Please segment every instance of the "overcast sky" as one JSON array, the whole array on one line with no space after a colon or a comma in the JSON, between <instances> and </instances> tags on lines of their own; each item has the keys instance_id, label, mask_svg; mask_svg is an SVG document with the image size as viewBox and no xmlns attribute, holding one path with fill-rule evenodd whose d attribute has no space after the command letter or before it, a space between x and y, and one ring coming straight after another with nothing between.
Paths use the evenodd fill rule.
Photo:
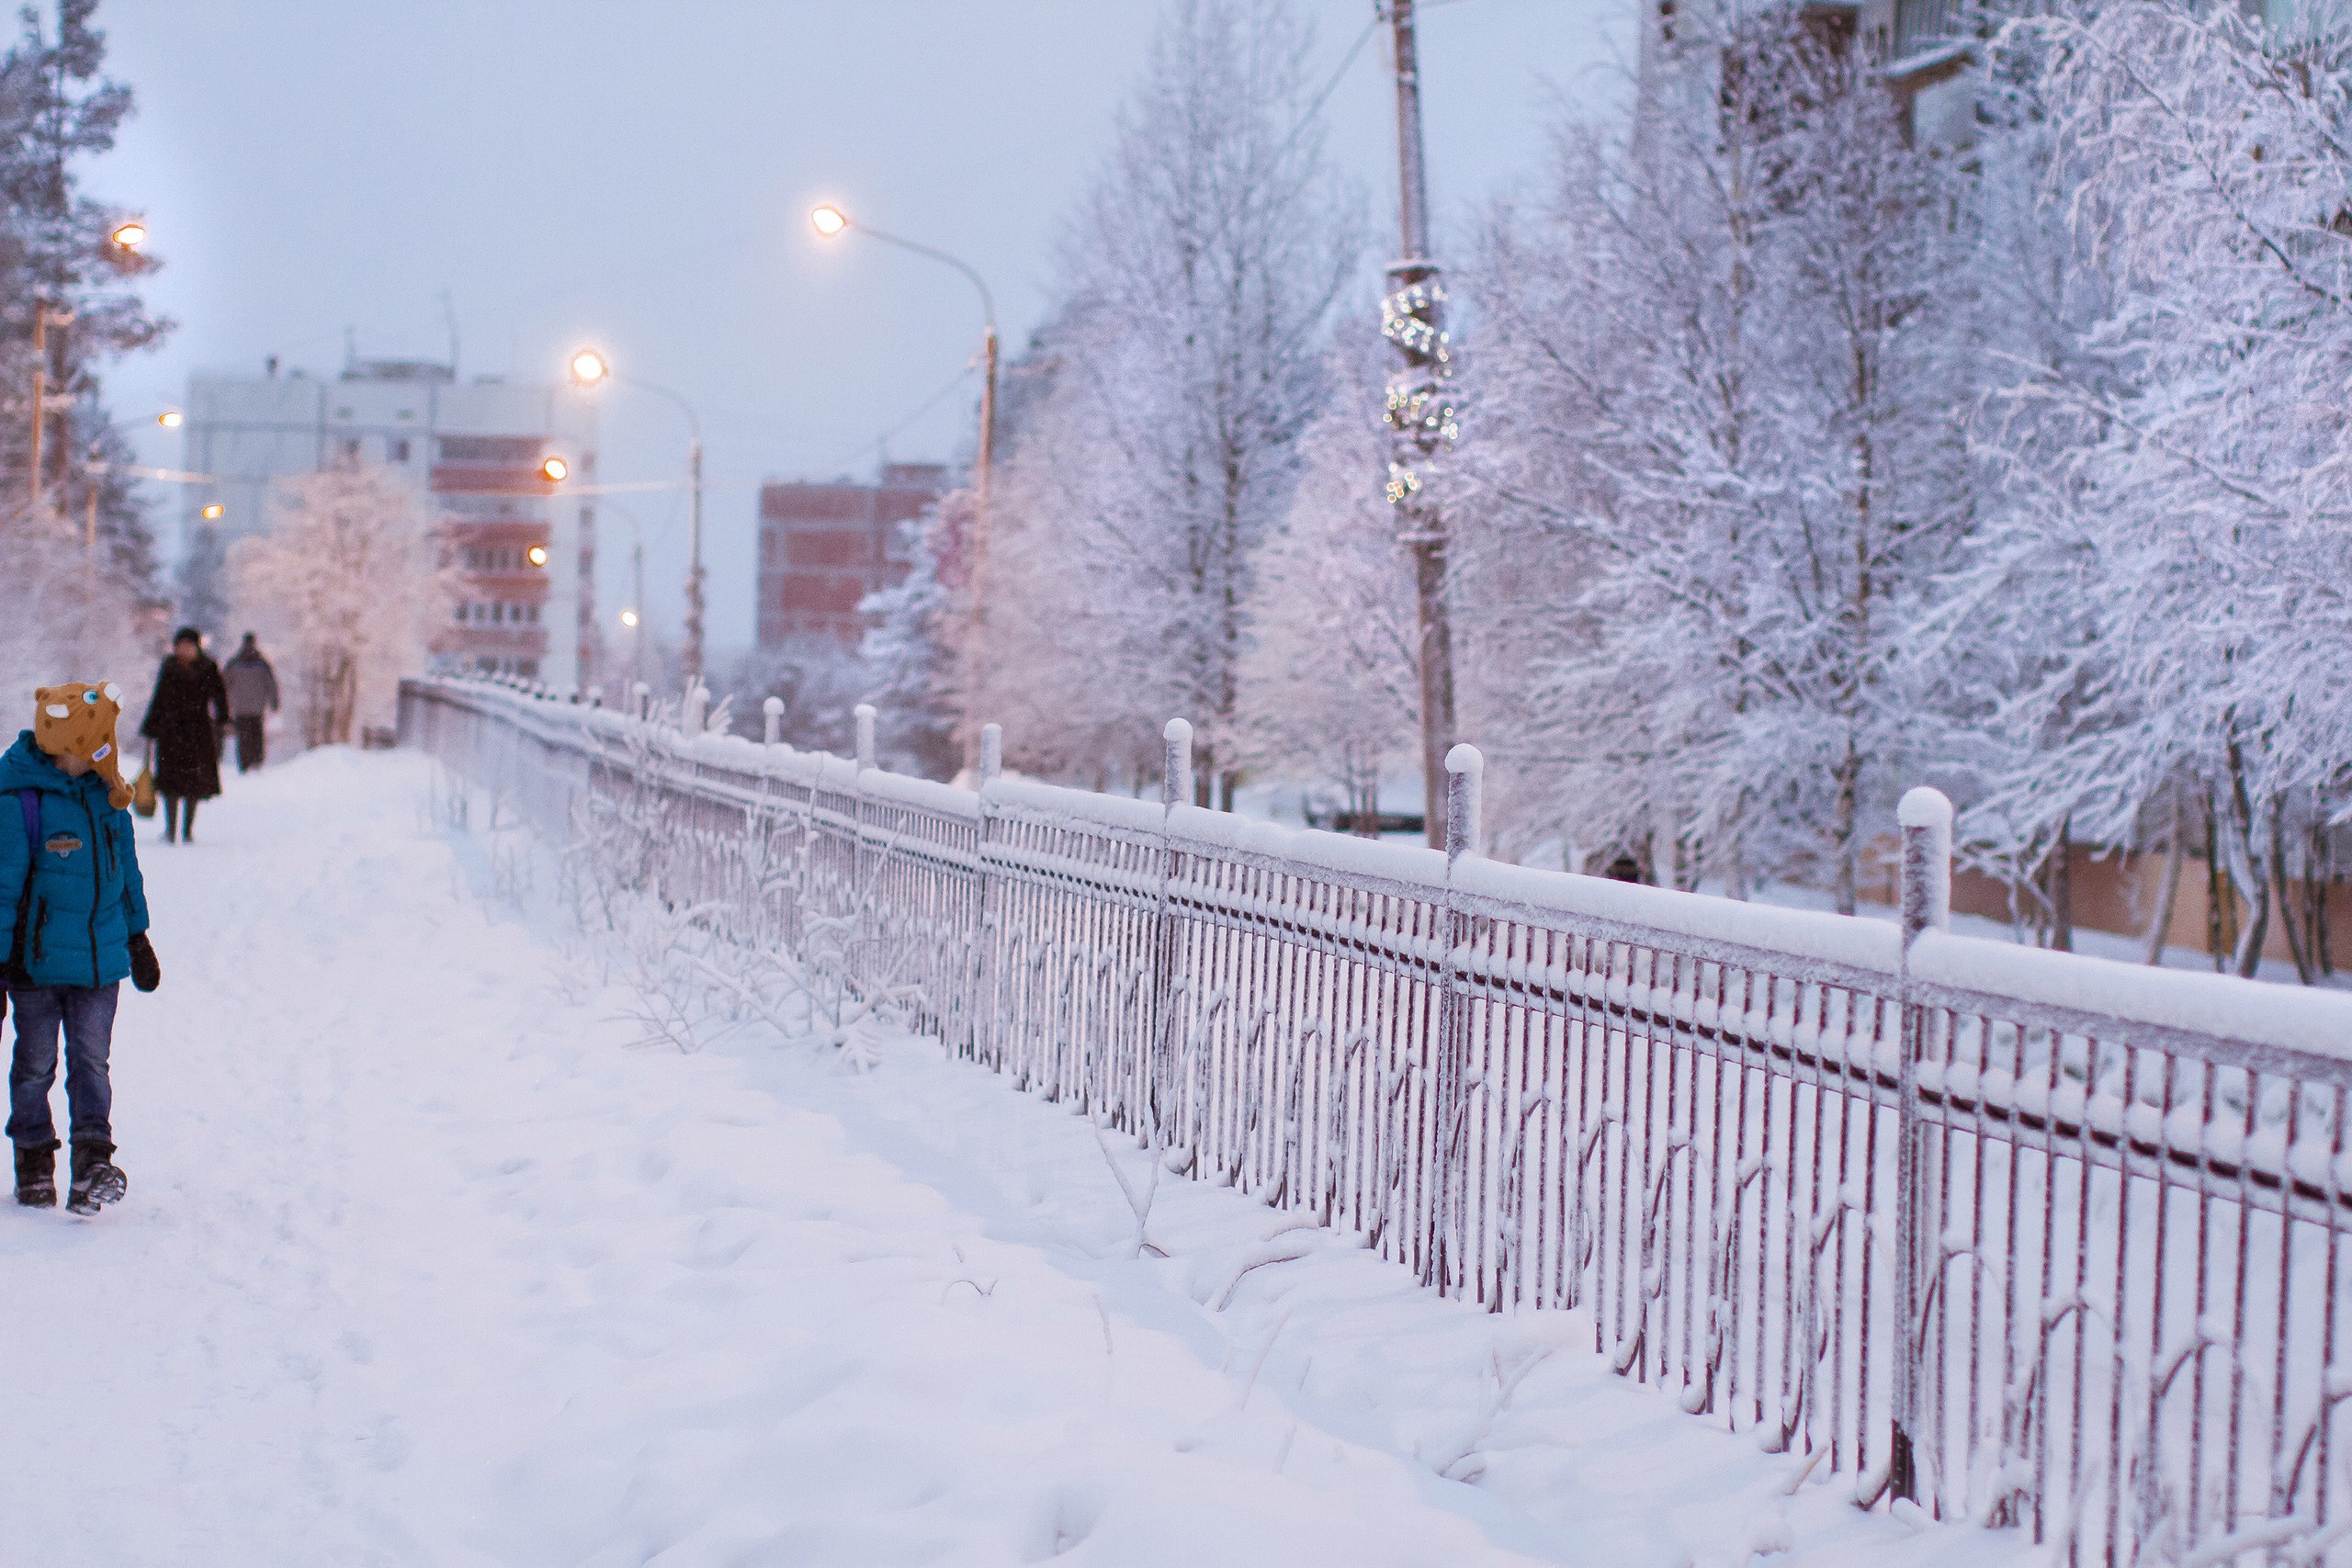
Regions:
<instances>
[{"instance_id":1,"label":"overcast sky","mask_svg":"<svg viewBox=\"0 0 2352 1568\"><path fill-rule=\"evenodd\" d=\"M150 280L151 299L181 324L166 347L120 368L110 393L118 418L140 418L179 401L191 371L257 369L266 354L329 376L340 368L348 327L362 355L445 356L444 290L455 303L462 374L554 378L571 344L594 341L628 370L676 389L698 406L706 432L712 638L727 646L751 637L755 492L762 479L870 474L885 431L894 459L947 457L971 424L976 379L934 401L978 347L978 299L950 269L874 244L818 242L805 214L827 197L884 228L960 254L990 281L1009 347L1023 343L1044 311L1059 223L1105 153L1118 106L1144 66L1157 4L1144 0L104 0L111 73L135 89L140 107L117 152L90 174L93 192L143 211L167 268ZM1597 110L1618 97L1633 23L1627 0L1425 0L1421 48L1433 201L1443 232L1460 233L1489 200L1539 174L1558 101ZM1393 234L1394 128L1384 29L1355 52L1323 111L1331 147ZM683 470L684 422L658 399L611 388L603 414L603 478L654 480ZM683 499L623 497L646 532L650 605L659 625L675 626L683 566ZM1337 71L1371 20L1372 0L1297 0L1317 26L1317 79ZM602 600L609 616L622 603L631 518L605 508ZM177 441L153 430L147 459L176 466Z\"/></svg>"}]
</instances>

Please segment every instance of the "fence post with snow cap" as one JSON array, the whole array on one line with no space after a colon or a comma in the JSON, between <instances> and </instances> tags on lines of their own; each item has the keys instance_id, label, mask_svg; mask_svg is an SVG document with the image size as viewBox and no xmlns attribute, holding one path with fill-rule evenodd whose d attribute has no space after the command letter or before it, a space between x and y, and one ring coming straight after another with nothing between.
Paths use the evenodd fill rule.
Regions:
<instances>
[{"instance_id":1,"label":"fence post with snow cap","mask_svg":"<svg viewBox=\"0 0 2352 1568\"><path fill-rule=\"evenodd\" d=\"M1157 1147L1175 1108L1179 1049L1175 1017L1178 933L1170 906L1174 886L1182 870L1171 824L1176 809L1193 803L1193 728L1188 720L1177 716L1163 726L1162 810L1158 861L1159 876L1151 928L1150 1013L1146 1024L1148 1047L1144 1058L1139 1089L1149 1141Z\"/></svg>"},{"instance_id":2,"label":"fence post with snow cap","mask_svg":"<svg viewBox=\"0 0 2352 1568\"><path fill-rule=\"evenodd\" d=\"M782 725L785 705L781 697L771 695L763 699L762 706L763 725L763 744L774 748L782 742Z\"/></svg>"},{"instance_id":3,"label":"fence post with snow cap","mask_svg":"<svg viewBox=\"0 0 2352 1568\"><path fill-rule=\"evenodd\" d=\"M651 711L651 688L649 682L639 681L631 686L632 700L631 708L632 716L641 721L650 721Z\"/></svg>"},{"instance_id":4,"label":"fence post with snow cap","mask_svg":"<svg viewBox=\"0 0 2352 1568\"><path fill-rule=\"evenodd\" d=\"M859 771L870 770L876 766L876 731L877 710L873 704L860 703L854 708L855 760Z\"/></svg>"},{"instance_id":5,"label":"fence post with snow cap","mask_svg":"<svg viewBox=\"0 0 2352 1568\"><path fill-rule=\"evenodd\" d=\"M1886 1457L1885 1487L1894 1499L1917 1499L1920 1443L1933 1438L1923 1419L1932 1369L1927 1357L1927 1314L1943 1261L1942 1206L1919 1104L1919 1067L1928 1044L1928 1014L1911 994L1911 946L1926 931L1949 930L1953 807L1941 792L1924 786L1909 790L1898 804L1900 948L1897 984L1899 1059L1894 1192L1894 1295L1895 1340L1891 1373L1890 1450ZM1866 1473L1857 1498L1871 1503L1877 1477Z\"/></svg>"},{"instance_id":6,"label":"fence post with snow cap","mask_svg":"<svg viewBox=\"0 0 2352 1568\"><path fill-rule=\"evenodd\" d=\"M964 1054L976 1059L988 1060L994 1053L993 1021L999 977L1002 918L999 870L999 818L993 787L1001 775L1002 727L990 721L980 728L977 802L979 817L977 837L978 877L976 928L966 936L970 956L967 992L972 1000L964 1031Z\"/></svg>"},{"instance_id":7,"label":"fence post with snow cap","mask_svg":"<svg viewBox=\"0 0 2352 1568\"><path fill-rule=\"evenodd\" d=\"M1423 1278L1442 1291L1461 1287L1465 1294L1486 1299L1491 1310L1500 1310L1500 1291L1489 1292L1476 1258L1496 1256L1491 1238L1482 1235L1483 1247L1472 1247L1472 1183L1469 1173L1472 1094L1469 1008L1463 961L1475 922L1454 896L1454 873L1463 859L1480 855L1484 755L1473 745L1458 742L1443 758L1447 774L1445 840L1446 872L1437 1035L1432 1068L1432 1152L1437 1191ZM1482 1234L1495 1218L1489 1204L1475 1204Z\"/></svg>"}]
</instances>

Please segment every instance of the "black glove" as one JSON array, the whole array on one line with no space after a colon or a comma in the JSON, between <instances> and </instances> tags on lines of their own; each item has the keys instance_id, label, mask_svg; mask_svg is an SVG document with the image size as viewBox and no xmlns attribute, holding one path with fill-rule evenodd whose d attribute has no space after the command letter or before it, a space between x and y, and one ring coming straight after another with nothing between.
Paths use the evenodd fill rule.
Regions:
<instances>
[{"instance_id":1,"label":"black glove","mask_svg":"<svg viewBox=\"0 0 2352 1568\"><path fill-rule=\"evenodd\" d=\"M135 988L143 993L154 992L160 982L160 967L148 936L141 931L130 937L128 942L131 979Z\"/></svg>"}]
</instances>

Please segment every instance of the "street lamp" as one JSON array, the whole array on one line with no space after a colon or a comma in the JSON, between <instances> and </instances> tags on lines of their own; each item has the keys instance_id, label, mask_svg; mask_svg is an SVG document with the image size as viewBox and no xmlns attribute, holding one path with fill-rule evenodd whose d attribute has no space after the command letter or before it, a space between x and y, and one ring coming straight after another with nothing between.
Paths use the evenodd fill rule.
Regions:
<instances>
[{"instance_id":1,"label":"street lamp","mask_svg":"<svg viewBox=\"0 0 2352 1568\"><path fill-rule=\"evenodd\" d=\"M570 470L568 462L560 456L549 455L539 464L538 472L542 478L551 483L560 483L568 477Z\"/></svg>"},{"instance_id":2,"label":"street lamp","mask_svg":"<svg viewBox=\"0 0 2352 1568\"><path fill-rule=\"evenodd\" d=\"M149 231L143 223L133 219L119 224L110 231L109 238L115 245L127 252L136 252L141 248L149 238Z\"/></svg>"},{"instance_id":3,"label":"street lamp","mask_svg":"<svg viewBox=\"0 0 2352 1568\"><path fill-rule=\"evenodd\" d=\"M225 508L221 503L214 502L206 505L202 508L200 515L203 520L209 522L217 522L224 515Z\"/></svg>"},{"instance_id":4,"label":"street lamp","mask_svg":"<svg viewBox=\"0 0 2352 1568\"><path fill-rule=\"evenodd\" d=\"M685 415L690 430L689 469L690 508L689 538L690 559L686 587L684 665L688 688L700 683L704 671L704 570L702 555L704 488L703 483L703 451L698 415L684 397L664 387L616 371L600 351L586 346L572 353L567 364L573 385L588 391L608 381L627 384L669 400Z\"/></svg>"},{"instance_id":5,"label":"street lamp","mask_svg":"<svg viewBox=\"0 0 2352 1568\"><path fill-rule=\"evenodd\" d=\"M992 297L981 275L966 263L947 253L876 230L854 219L835 204L823 203L811 209L810 222L820 236L831 240L854 229L868 237L949 265L967 278L978 293L984 312L984 378L978 450L975 477L976 496L967 573L974 630L966 639L967 693L976 694L986 601L984 574L990 518L989 504L999 356L999 336ZM967 747L978 747L978 715L967 713Z\"/></svg>"},{"instance_id":6,"label":"street lamp","mask_svg":"<svg viewBox=\"0 0 2352 1568\"><path fill-rule=\"evenodd\" d=\"M639 617L634 609L624 609L619 615L620 624L627 628L634 629L639 624Z\"/></svg>"},{"instance_id":7,"label":"street lamp","mask_svg":"<svg viewBox=\"0 0 2352 1568\"><path fill-rule=\"evenodd\" d=\"M985 517L993 453L993 430L999 355L999 337L991 293L978 273L966 263L944 252L877 230L856 220L834 204L823 203L811 209L810 222L820 236L830 240L854 229L870 238L943 263L962 274L978 289L984 310L984 382L979 447L975 484Z\"/></svg>"},{"instance_id":8,"label":"street lamp","mask_svg":"<svg viewBox=\"0 0 2352 1568\"><path fill-rule=\"evenodd\" d=\"M545 545L532 545L526 552L526 558L532 566L544 568L550 558L549 551Z\"/></svg>"}]
</instances>

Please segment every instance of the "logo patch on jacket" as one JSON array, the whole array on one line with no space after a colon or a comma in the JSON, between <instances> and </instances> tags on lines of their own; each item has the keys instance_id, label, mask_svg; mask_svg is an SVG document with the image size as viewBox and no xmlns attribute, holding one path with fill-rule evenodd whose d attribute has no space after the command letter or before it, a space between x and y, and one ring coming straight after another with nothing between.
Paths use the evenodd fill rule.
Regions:
<instances>
[{"instance_id":1,"label":"logo patch on jacket","mask_svg":"<svg viewBox=\"0 0 2352 1568\"><path fill-rule=\"evenodd\" d=\"M47 851L62 858L69 856L84 847L83 840L70 832L60 831L49 838L43 846Z\"/></svg>"}]
</instances>

